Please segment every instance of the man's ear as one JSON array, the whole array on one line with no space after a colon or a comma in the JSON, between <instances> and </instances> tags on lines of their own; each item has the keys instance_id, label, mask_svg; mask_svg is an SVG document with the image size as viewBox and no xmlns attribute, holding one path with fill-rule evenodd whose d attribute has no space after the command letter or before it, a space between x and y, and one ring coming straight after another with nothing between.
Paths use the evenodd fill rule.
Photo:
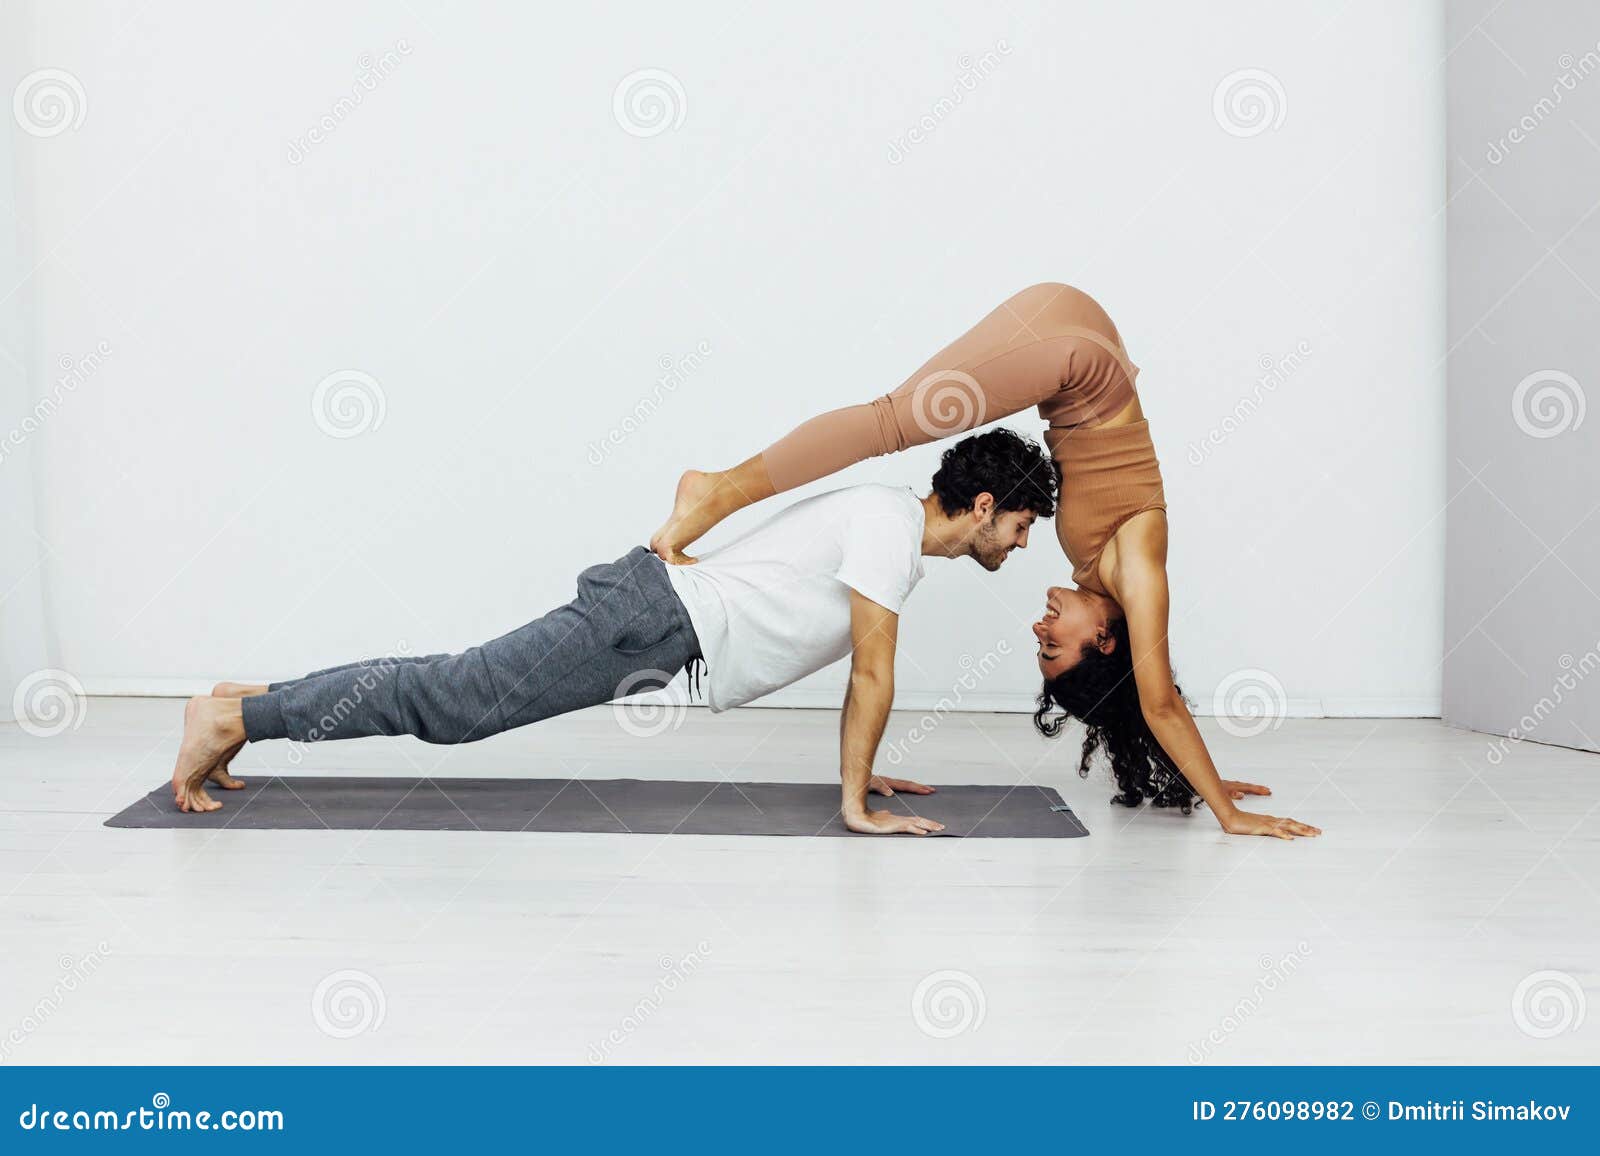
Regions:
<instances>
[{"instance_id":1,"label":"man's ear","mask_svg":"<svg viewBox=\"0 0 1600 1156\"><path fill-rule=\"evenodd\" d=\"M996 503L995 496L987 492L981 492L974 500L972 510L980 523L987 523L993 515Z\"/></svg>"}]
</instances>

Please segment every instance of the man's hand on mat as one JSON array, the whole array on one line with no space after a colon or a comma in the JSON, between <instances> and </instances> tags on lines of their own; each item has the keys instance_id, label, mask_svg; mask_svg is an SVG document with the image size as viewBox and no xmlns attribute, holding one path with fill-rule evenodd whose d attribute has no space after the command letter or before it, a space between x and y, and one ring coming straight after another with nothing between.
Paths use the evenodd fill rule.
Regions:
<instances>
[{"instance_id":1,"label":"man's hand on mat","mask_svg":"<svg viewBox=\"0 0 1600 1156\"><path fill-rule=\"evenodd\" d=\"M1240 781L1222 780L1221 785L1231 798L1237 800L1247 794L1260 795L1271 795L1270 789L1264 786Z\"/></svg>"},{"instance_id":2,"label":"man's hand on mat","mask_svg":"<svg viewBox=\"0 0 1600 1156\"><path fill-rule=\"evenodd\" d=\"M887 811L862 811L843 815L848 829L861 833L883 834L909 833L922 836L944 830L944 824L925 817L902 815Z\"/></svg>"},{"instance_id":3,"label":"man's hand on mat","mask_svg":"<svg viewBox=\"0 0 1600 1156\"><path fill-rule=\"evenodd\" d=\"M869 791L886 796L892 796L898 792L903 792L922 795L935 793L935 788L913 781L873 775L869 781Z\"/></svg>"},{"instance_id":4,"label":"man's hand on mat","mask_svg":"<svg viewBox=\"0 0 1600 1156\"><path fill-rule=\"evenodd\" d=\"M1223 829L1230 834L1270 836L1290 840L1298 836L1313 837L1322 834L1321 829L1290 818L1282 818L1239 810L1235 810L1232 814L1220 820Z\"/></svg>"}]
</instances>

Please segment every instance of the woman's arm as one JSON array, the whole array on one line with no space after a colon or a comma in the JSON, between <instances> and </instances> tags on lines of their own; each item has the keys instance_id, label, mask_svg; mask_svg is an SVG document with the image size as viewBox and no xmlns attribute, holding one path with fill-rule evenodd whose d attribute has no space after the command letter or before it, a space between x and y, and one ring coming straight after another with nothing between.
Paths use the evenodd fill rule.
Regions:
<instances>
[{"instance_id":1,"label":"woman's arm","mask_svg":"<svg viewBox=\"0 0 1600 1156\"><path fill-rule=\"evenodd\" d=\"M1168 653L1169 595L1166 572L1166 528L1164 519L1149 518L1127 527L1128 533L1118 535L1114 594L1126 613L1137 690L1144 718L1158 742L1192 787L1203 798L1225 831L1235 834L1264 834L1286 839L1321 834L1320 829L1295 820L1241 810L1232 803L1238 789L1249 785L1221 781L1193 718L1176 687Z\"/></svg>"}]
</instances>

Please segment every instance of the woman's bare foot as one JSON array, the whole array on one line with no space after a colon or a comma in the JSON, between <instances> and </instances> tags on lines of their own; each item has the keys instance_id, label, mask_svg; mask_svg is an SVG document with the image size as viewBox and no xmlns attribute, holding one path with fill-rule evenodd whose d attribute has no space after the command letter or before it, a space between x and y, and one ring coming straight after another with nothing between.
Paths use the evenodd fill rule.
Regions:
<instances>
[{"instance_id":1,"label":"woman's bare foot","mask_svg":"<svg viewBox=\"0 0 1600 1156\"><path fill-rule=\"evenodd\" d=\"M775 490L760 454L728 470L708 473L689 469L681 476L677 487L672 514L650 539L650 548L667 563L689 564L696 560L682 552L729 515L753 503L772 496Z\"/></svg>"},{"instance_id":2,"label":"woman's bare foot","mask_svg":"<svg viewBox=\"0 0 1600 1156\"><path fill-rule=\"evenodd\" d=\"M720 519L710 507L710 499L715 492L718 475L690 469L682 473L676 490L673 509L667 520L652 536L649 543L650 549L665 562L676 564L692 564L695 559L683 553L683 549L699 538Z\"/></svg>"},{"instance_id":3,"label":"woman's bare foot","mask_svg":"<svg viewBox=\"0 0 1600 1156\"><path fill-rule=\"evenodd\" d=\"M173 776L174 801L182 812L208 812L223 806L205 791L205 782L224 757L245 739L239 699L198 696L189 700L185 710L185 728Z\"/></svg>"}]
</instances>

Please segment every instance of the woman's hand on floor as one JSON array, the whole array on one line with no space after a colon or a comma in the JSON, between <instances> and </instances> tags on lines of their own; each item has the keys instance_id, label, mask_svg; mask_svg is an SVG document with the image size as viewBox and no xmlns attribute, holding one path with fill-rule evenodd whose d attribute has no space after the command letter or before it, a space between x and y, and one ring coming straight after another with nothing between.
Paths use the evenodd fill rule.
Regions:
<instances>
[{"instance_id":1,"label":"woman's hand on floor","mask_svg":"<svg viewBox=\"0 0 1600 1156\"><path fill-rule=\"evenodd\" d=\"M1298 836L1313 837L1322 833L1320 828L1289 818L1283 818L1235 809L1230 815L1218 819L1224 830L1230 834L1271 836L1283 839L1292 839Z\"/></svg>"},{"instance_id":2,"label":"woman's hand on floor","mask_svg":"<svg viewBox=\"0 0 1600 1156\"><path fill-rule=\"evenodd\" d=\"M1222 780L1221 785L1231 798L1237 800L1247 794L1258 795L1271 795L1270 789L1264 786L1240 781Z\"/></svg>"}]
</instances>

